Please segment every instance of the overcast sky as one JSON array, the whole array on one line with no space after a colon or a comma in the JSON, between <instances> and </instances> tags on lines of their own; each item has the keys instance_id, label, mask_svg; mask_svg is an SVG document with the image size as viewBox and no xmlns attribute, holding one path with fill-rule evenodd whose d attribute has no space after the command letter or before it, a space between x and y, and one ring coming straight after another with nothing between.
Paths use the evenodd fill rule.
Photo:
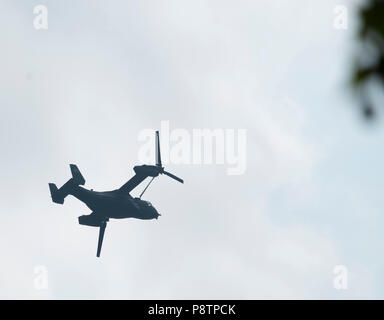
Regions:
<instances>
[{"instance_id":1,"label":"overcast sky","mask_svg":"<svg viewBox=\"0 0 384 320\"><path fill-rule=\"evenodd\" d=\"M60 299L77 298L127 299L240 298L383 298L383 220L382 180L384 124L368 127L363 124L357 111L357 103L348 89L356 37L356 1L344 2L348 10L348 30L334 29L334 8L345 1L266 0L262 1L206 0L96 1L19 1L3 0L0 4L0 89L0 174L0 209L2 229L0 235L0 298ZM61 186L70 176L69 163L76 163L86 179L86 187L101 191L118 188L133 175L132 167L138 164L138 152L142 144L138 138L143 129L158 129L162 120L169 121L170 129L247 129L247 167L244 175L227 175L226 164L186 165L168 164L166 169L186 180L182 185L164 176L155 180L145 195L162 215L158 220L111 220L106 231L101 259L95 257L98 229L78 225L77 217L91 212L84 204L69 196L63 206L51 202L48 181ZM35 30L33 8L39 3L48 7L48 30ZM333 269L338 264L348 268L348 290L335 290ZM35 266L44 266L48 273L48 287L40 291L35 287ZM138 195L140 187L131 194Z\"/></svg>"}]
</instances>

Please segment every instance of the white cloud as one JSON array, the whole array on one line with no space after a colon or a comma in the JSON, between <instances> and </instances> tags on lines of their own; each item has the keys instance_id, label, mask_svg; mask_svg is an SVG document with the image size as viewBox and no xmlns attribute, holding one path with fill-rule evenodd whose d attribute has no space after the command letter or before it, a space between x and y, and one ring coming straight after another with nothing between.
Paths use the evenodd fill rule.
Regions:
<instances>
[{"instance_id":1,"label":"white cloud","mask_svg":"<svg viewBox=\"0 0 384 320\"><path fill-rule=\"evenodd\" d=\"M6 116L2 118L2 129L9 134L0 141L7 155L2 159L3 184L1 190L6 199L1 203L0 212L7 213L1 238L3 259L8 262L1 265L0 297L43 298L320 298L337 297L332 286L332 268L342 258L338 246L321 228L300 220L291 211L307 209L308 204L302 198L315 197L314 176L324 154L323 146L306 134L311 110L288 95L280 87L285 68L304 47L310 53L313 34L324 40L329 34L325 17L312 17L311 32L296 33L308 19L301 15L302 24L295 24L302 2L286 4L279 2L258 3L250 1L234 6L234 2L165 2L139 2L115 6L102 1L90 9L48 2L50 29L44 34L28 28L31 11L27 2L13 6L2 2L3 12L10 12L1 22L12 24L12 28L0 28L6 50L0 52L2 71L0 81L7 90L1 98ZM97 230L78 226L76 216L88 213L88 208L69 197L63 207L50 203L47 182L64 183L69 176L68 163L77 163L87 181L86 186L98 190L115 188L131 176L139 145L137 135L140 129L159 126L162 119L170 120L171 127L200 128L246 128L248 132L248 166L246 176L228 177L221 166L172 166L173 171L185 179L185 185L180 185L162 176L145 194L163 215L158 221L112 221L108 226L101 259L95 259ZM49 290L43 293L33 290L33 266L46 264L49 272ZM291 200L290 219L275 201L282 194ZM326 1L313 7L313 12L325 13L333 2ZM367 296L373 293L373 280L362 287ZM24 32L30 37L16 36ZM309 79L299 79L304 85Z\"/></svg>"}]
</instances>

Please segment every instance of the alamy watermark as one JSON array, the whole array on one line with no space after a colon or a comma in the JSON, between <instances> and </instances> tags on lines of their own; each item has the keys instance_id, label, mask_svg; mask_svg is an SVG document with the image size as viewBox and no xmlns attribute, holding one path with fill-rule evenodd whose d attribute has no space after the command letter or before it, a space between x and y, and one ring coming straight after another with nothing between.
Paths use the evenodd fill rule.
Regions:
<instances>
[{"instance_id":1,"label":"alamy watermark","mask_svg":"<svg viewBox=\"0 0 384 320\"><path fill-rule=\"evenodd\" d=\"M44 30L48 29L48 10L46 6L42 5L36 5L33 9L33 13L35 16L33 20L33 25L36 30Z\"/></svg>"},{"instance_id":2,"label":"alamy watermark","mask_svg":"<svg viewBox=\"0 0 384 320\"><path fill-rule=\"evenodd\" d=\"M333 285L336 290L347 290L348 288L348 269L346 266L342 265L336 265L333 270L334 276L335 274L333 281Z\"/></svg>"},{"instance_id":3,"label":"alamy watermark","mask_svg":"<svg viewBox=\"0 0 384 320\"><path fill-rule=\"evenodd\" d=\"M333 25L334 28L340 30L347 30L348 28L348 10L346 6L342 5L338 5L334 7L333 12L334 16Z\"/></svg>"},{"instance_id":4,"label":"alamy watermark","mask_svg":"<svg viewBox=\"0 0 384 320\"><path fill-rule=\"evenodd\" d=\"M34 277L33 281L34 287L36 290L47 290L48 288L48 270L46 266L42 265L38 265L34 267Z\"/></svg>"},{"instance_id":5,"label":"alamy watermark","mask_svg":"<svg viewBox=\"0 0 384 320\"><path fill-rule=\"evenodd\" d=\"M184 129L170 129L169 121L161 121L160 128L160 140L162 163L197 165L204 164L208 164L227 165L226 173L229 175L241 175L245 173L247 164L247 133L245 129L194 129L190 130ZM155 156L154 146L155 144L154 129L144 129L139 132L138 140L143 143L138 152L138 158L139 162L149 164L153 163Z\"/></svg>"}]
</instances>

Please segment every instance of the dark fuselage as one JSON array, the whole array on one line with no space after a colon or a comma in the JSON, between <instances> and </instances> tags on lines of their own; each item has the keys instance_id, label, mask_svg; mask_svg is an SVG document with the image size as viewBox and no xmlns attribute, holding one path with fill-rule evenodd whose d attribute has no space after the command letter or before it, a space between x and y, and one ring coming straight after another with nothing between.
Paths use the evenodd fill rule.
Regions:
<instances>
[{"instance_id":1,"label":"dark fuselage","mask_svg":"<svg viewBox=\"0 0 384 320\"><path fill-rule=\"evenodd\" d=\"M86 189L75 185L69 193L84 203L92 210L94 214L100 217L119 219L128 218L134 218L146 220L157 219L159 215L157 211L150 202L142 200L138 198L133 198L130 194L117 190L101 192Z\"/></svg>"},{"instance_id":2,"label":"dark fuselage","mask_svg":"<svg viewBox=\"0 0 384 320\"><path fill-rule=\"evenodd\" d=\"M99 228L99 236L96 257L100 256L105 230L108 222L110 218L118 219L131 218L146 220L157 219L160 215L150 202L146 201L140 199L143 194L155 177L163 174L183 184L184 180L176 176L169 172L165 171L161 161L159 133L160 132L156 131L156 141L155 145L156 149L156 165L140 165L133 168L135 175L122 185L119 189L110 191L100 192L86 189L82 187L85 183L85 179L78 168L75 164L70 164L70 168L72 177L65 183L59 189L55 183L48 183L49 188L52 201L58 204L64 204L65 199L68 195L72 195L87 205L88 208L92 210L91 214L79 216L78 219L79 224L82 225ZM133 198L129 193L148 177L152 178L141 194L139 198Z\"/></svg>"}]
</instances>

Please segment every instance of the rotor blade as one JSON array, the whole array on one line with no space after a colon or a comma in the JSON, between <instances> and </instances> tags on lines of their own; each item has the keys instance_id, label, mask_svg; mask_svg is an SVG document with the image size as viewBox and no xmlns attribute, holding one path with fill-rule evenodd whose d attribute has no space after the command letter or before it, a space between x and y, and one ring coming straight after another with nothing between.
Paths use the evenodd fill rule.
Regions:
<instances>
[{"instance_id":1,"label":"rotor blade","mask_svg":"<svg viewBox=\"0 0 384 320\"><path fill-rule=\"evenodd\" d=\"M100 257L101 250L104 236L104 234L106 227L106 223L107 222L103 221L100 226L99 233L98 244L97 253L97 257Z\"/></svg>"},{"instance_id":2,"label":"rotor blade","mask_svg":"<svg viewBox=\"0 0 384 320\"><path fill-rule=\"evenodd\" d=\"M142 192L139 197L141 199L142 196L149 186L154 179L156 177L152 177L152 178L149 182L148 184Z\"/></svg>"},{"instance_id":3,"label":"rotor blade","mask_svg":"<svg viewBox=\"0 0 384 320\"><path fill-rule=\"evenodd\" d=\"M156 165L161 167L162 166L161 157L160 146L159 135L159 131L156 131L156 147L155 145L156 149Z\"/></svg>"},{"instance_id":4,"label":"rotor blade","mask_svg":"<svg viewBox=\"0 0 384 320\"><path fill-rule=\"evenodd\" d=\"M163 171L163 173L172 178L180 182L180 183L184 183L183 179L180 178L166 171Z\"/></svg>"}]
</instances>

